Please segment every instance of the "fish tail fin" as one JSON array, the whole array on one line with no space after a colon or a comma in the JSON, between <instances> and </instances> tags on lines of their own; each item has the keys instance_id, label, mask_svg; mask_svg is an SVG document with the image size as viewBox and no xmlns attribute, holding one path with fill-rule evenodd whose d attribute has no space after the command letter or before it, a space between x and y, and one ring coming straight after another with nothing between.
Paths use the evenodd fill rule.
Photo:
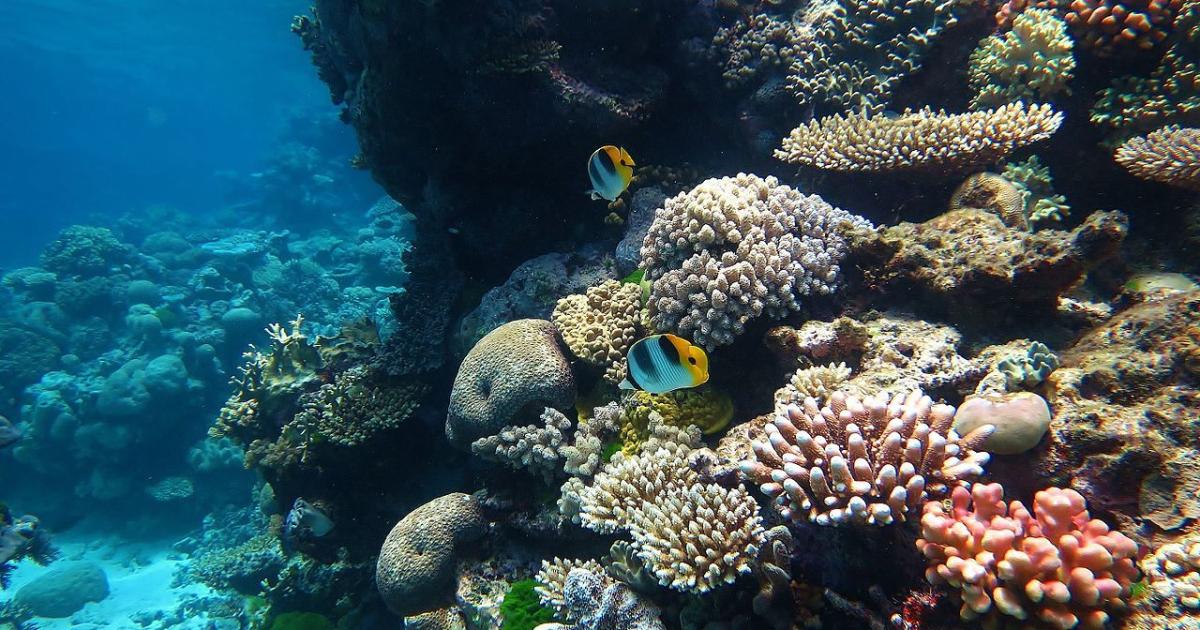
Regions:
<instances>
[{"instance_id":1,"label":"fish tail fin","mask_svg":"<svg viewBox=\"0 0 1200 630\"><path fill-rule=\"evenodd\" d=\"M619 389L624 390L636 390L636 387L632 384L628 378L624 378L618 385Z\"/></svg>"},{"instance_id":2,"label":"fish tail fin","mask_svg":"<svg viewBox=\"0 0 1200 630\"><path fill-rule=\"evenodd\" d=\"M600 194L594 189L590 189L585 191L584 190L584 194L589 195L592 200L598 200L602 198Z\"/></svg>"}]
</instances>

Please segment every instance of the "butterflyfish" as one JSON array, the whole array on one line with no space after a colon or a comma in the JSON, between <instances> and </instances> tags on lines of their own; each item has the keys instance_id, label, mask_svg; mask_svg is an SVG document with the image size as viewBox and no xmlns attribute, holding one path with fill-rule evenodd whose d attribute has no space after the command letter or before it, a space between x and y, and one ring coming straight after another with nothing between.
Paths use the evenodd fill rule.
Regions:
<instances>
[{"instance_id":1,"label":"butterflyfish","mask_svg":"<svg viewBox=\"0 0 1200 630\"><path fill-rule=\"evenodd\" d=\"M610 145L606 145L596 150L588 160L588 170L592 188L587 192L593 200L603 199L614 201L629 187L633 174L634 160L625 149Z\"/></svg>"},{"instance_id":2,"label":"butterflyfish","mask_svg":"<svg viewBox=\"0 0 1200 630\"><path fill-rule=\"evenodd\" d=\"M702 385L709 380L707 355L704 350L677 336L670 334L659 334L637 341L627 353L628 377L619 385L623 389L637 389L656 394Z\"/></svg>"}]
</instances>

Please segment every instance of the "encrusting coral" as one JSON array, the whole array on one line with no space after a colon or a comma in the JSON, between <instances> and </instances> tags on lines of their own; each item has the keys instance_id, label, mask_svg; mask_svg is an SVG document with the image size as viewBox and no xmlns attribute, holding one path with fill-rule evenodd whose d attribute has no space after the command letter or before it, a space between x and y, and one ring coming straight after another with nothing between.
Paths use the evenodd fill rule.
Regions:
<instances>
[{"instance_id":1,"label":"encrusting coral","mask_svg":"<svg viewBox=\"0 0 1200 630\"><path fill-rule=\"evenodd\" d=\"M625 377L627 352L637 338L641 321L641 287L635 283L624 283L614 280L606 280L599 285L589 288L584 295L570 295L559 300L550 319L560 332L566 345L575 356L592 365L605 368L605 378L612 383L618 383Z\"/></svg>"},{"instance_id":2,"label":"encrusting coral","mask_svg":"<svg viewBox=\"0 0 1200 630\"><path fill-rule=\"evenodd\" d=\"M871 524L882 525L905 521L929 499L944 498L954 487L968 483L981 474L990 456L974 450L994 429L987 425L962 438L951 429L955 408L935 403L916 389L905 396L880 394L863 401L837 391L821 409L814 398L806 399L803 409L793 405L764 427L767 440L753 442L754 459L741 463L741 472L773 500L782 517L798 522L808 521L823 525Z\"/></svg>"},{"instance_id":3,"label":"encrusting coral","mask_svg":"<svg viewBox=\"0 0 1200 630\"><path fill-rule=\"evenodd\" d=\"M1117 149L1113 159L1135 176L1193 190L1200 190L1200 128L1183 128L1173 125L1128 140Z\"/></svg>"},{"instance_id":4,"label":"encrusting coral","mask_svg":"<svg viewBox=\"0 0 1200 630\"><path fill-rule=\"evenodd\" d=\"M926 578L933 584L947 583L960 590L963 602L959 615L965 620L1001 615L1023 621L1035 620L1054 628L1102 628L1110 620L1109 610L1121 609L1139 572L1135 564L1138 550L1135 542L1089 516L1083 496L1072 490L1051 488L1036 493L1032 513L1018 500L1006 506L1000 484L977 484L969 491L961 486L953 491L949 509L936 502L926 503L917 546L927 560Z\"/></svg>"},{"instance_id":5,"label":"encrusting coral","mask_svg":"<svg viewBox=\"0 0 1200 630\"><path fill-rule=\"evenodd\" d=\"M800 296L832 293L841 282L838 264L846 252L843 232L852 227L869 227L869 222L832 206L815 195L804 195L772 178L741 174L731 178L709 179L693 189L667 200L657 212L642 246L642 267L653 284L648 304L651 323L658 331L672 331L708 349L732 343L750 321L762 315L777 319L800 309Z\"/></svg>"},{"instance_id":6,"label":"encrusting coral","mask_svg":"<svg viewBox=\"0 0 1200 630\"><path fill-rule=\"evenodd\" d=\"M495 434L510 424L521 411L535 405L540 409L546 407L569 408L575 399L576 392L574 376L557 340L557 332L553 324L545 320L523 319L506 323L483 337L471 350L460 365L452 388L446 423L446 433L451 442L465 447L475 440Z\"/></svg>"},{"instance_id":7,"label":"encrusting coral","mask_svg":"<svg viewBox=\"0 0 1200 630\"><path fill-rule=\"evenodd\" d=\"M970 86L975 93L971 102L972 110L1004 105L1018 100L1044 102L1061 93L1068 92L1067 84L1071 79L1075 64L1072 52L1072 41L1067 32L1066 23L1049 10L1030 8L1015 17L1010 31L993 35L983 40L970 57L969 74Z\"/></svg>"},{"instance_id":8,"label":"encrusting coral","mask_svg":"<svg viewBox=\"0 0 1200 630\"><path fill-rule=\"evenodd\" d=\"M433 500L413 510L396 524L383 543L377 564L376 579L378 590L388 608L400 616L411 615L440 608L440 604L449 599L458 555L487 533L488 525L484 519L478 503L472 496L461 493L453 493Z\"/></svg>"},{"instance_id":9,"label":"encrusting coral","mask_svg":"<svg viewBox=\"0 0 1200 630\"><path fill-rule=\"evenodd\" d=\"M1027 105L1019 101L996 108L953 115L942 110L934 111L927 107L917 111L908 109L896 117L858 113L831 116L802 125L793 130L775 153L776 158L789 162L828 170L858 172L905 171L925 170L948 173L998 162L1013 151L1050 137L1062 123L1062 114L1056 112L1048 105Z\"/></svg>"}]
</instances>

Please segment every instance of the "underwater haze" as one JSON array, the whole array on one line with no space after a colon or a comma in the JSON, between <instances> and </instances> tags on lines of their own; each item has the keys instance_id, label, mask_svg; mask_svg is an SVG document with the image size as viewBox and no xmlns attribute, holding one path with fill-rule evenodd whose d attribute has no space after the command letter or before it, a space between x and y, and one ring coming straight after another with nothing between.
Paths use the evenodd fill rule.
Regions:
<instances>
[{"instance_id":1,"label":"underwater haze","mask_svg":"<svg viewBox=\"0 0 1200 630\"><path fill-rule=\"evenodd\" d=\"M0 8L0 46L8 95L0 112L0 630L944 630L999 628L1200 630L1200 0L272 0L257 2L6 0Z\"/></svg>"}]
</instances>

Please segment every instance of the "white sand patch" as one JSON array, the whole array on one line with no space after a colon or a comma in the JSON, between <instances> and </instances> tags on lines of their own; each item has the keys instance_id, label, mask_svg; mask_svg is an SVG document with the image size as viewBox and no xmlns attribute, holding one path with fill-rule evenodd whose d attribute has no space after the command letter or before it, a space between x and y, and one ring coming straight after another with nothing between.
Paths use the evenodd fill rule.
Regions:
<instances>
[{"instance_id":1,"label":"white sand patch","mask_svg":"<svg viewBox=\"0 0 1200 630\"><path fill-rule=\"evenodd\" d=\"M131 617L138 613L160 611L169 618L185 595L207 596L214 592L203 584L191 584L175 589L171 586L177 567L185 560L180 553L172 551L170 542L128 543L110 539L101 541L71 537L69 532L54 535L54 543L62 552L61 560L93 562L101 566L107 576L110 593L103 601L89 604L69 618L57 619L33 618L42 630L146 630L147 626L136 623ZM13 573L10 589L0 592L0 598L8 598L22 586L48 571L54 563L45 568L23 560ZM179 630L205 627L205 619L193 618L169 627ZM162 627L161 623L154 623L149 628Z\"/></svg>"}]
</instances>

